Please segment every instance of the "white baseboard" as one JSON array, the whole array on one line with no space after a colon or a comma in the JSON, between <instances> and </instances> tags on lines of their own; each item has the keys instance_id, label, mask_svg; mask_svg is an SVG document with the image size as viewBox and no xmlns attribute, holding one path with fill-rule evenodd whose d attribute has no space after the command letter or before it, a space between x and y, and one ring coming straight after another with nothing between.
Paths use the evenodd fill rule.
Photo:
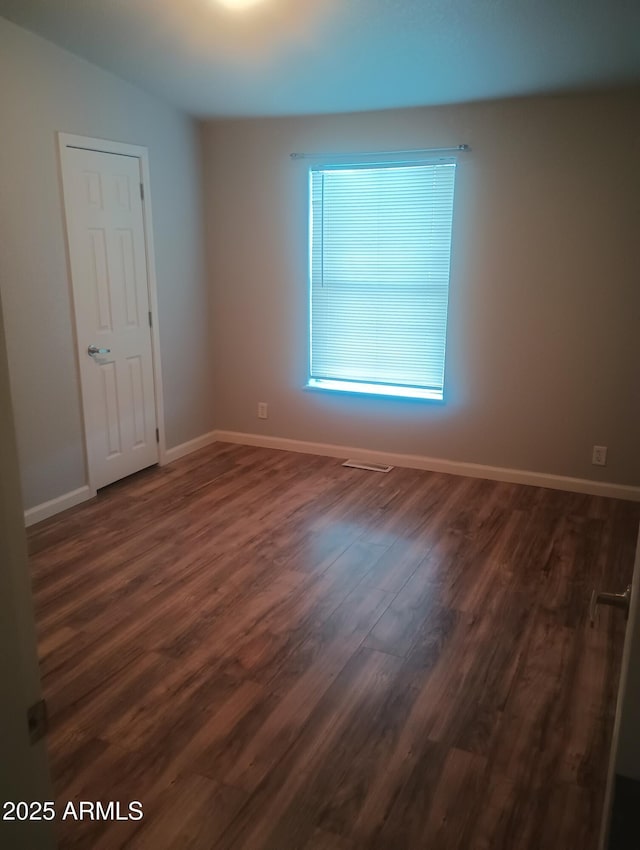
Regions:
<instances>
[{"instance_id":1,"label":"white baseboard","mask_svg":"<svg viewBox=\"0 0 640 850\"><path fill-rule=\"evenodd\" d=\"M548 488L640 502L640 487L506 468L398 453L393 453L254 434L216 430L165 451L164 463L170 463L217 441L340 458L354 458L365 462L404 467ZM94 497L97 493L87 485L24 511L25 525L28 527Z\"/></svg>"},{"instance_id":2,"label":"white baseboard","mask_svg":"<svg viewBox=\"0 0 640 850\"><path fill-rule=\"evenodd\" d=\"M53 516L67 509L77 505L95 496L96 492L86 485L75 490L24 511L25 526L28 527ZM211 444L215 441L215 432L210 432L199 437L165 451L162 464L169 463Z\"/></svg>"},{"instance_id":3,"label":"white baseboard","mask_svg":"<svg viewBox=\"0 0 640 850\"><path fill-rule=\"evenodd\" d=\"M28 509L24 511L25 526L28 527L94 497L97 493L87 485L84 486L43 503Z\"/></svg>"},{"instance_id":4,"label":"white baseboard","mask_svg":"<svg viewBox=\"0 0 640 850\"><path fill-rule=\"evenodd\" d=\"M640 501L640 487L570 477L530 471L490 466L407 454L393 453L283 438L219 430L213 432L215 441L233 443L341 458L354 458L366 462L425 470L513 483L530 485L579 493L636 501Z\"/></svg>"},{"instance_id":5,"label":"white baseboard","mask_svg":"<svg viewBox=\"0 0 640 850\"><path fill-rule=\"evenodd\" d=\"M169 449L165 451L162 463L167 464L209 445L216 441L216 432L212 431L194 439Z\"/></svg>"}]
</instances>

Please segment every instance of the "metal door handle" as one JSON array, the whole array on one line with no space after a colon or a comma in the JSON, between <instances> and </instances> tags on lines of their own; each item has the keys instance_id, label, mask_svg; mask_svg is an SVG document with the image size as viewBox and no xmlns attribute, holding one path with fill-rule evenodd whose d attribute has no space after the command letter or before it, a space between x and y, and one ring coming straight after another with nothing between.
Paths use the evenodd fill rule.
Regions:
<instances>
[{"instance_id":1,"label":"metal door handle","mask_svg":"<svg viewBox=\"0 0 640 850\"><path fill-rule=\"evenodd\" d=\"M625 614L625 619L628 618L630 605L631 591L631 585L628 585L626 589L623 593L613 593L592 591L590 605L590 618L591 626L594 627L596 616L596 609L598 604L608 605L622 609Z\"/></svg>"},{"instance_id":2,"label":"metal door handle","mask_svg":"<svg viewBox=\"0 0 640 850\"><path fill-rule=\"evenodd\" d=\"M89 345L87 351L90 356L101 355L105 355L111 353L111 349L107 348L100 348L94 345Z\"/></svg>"}]
</instances>

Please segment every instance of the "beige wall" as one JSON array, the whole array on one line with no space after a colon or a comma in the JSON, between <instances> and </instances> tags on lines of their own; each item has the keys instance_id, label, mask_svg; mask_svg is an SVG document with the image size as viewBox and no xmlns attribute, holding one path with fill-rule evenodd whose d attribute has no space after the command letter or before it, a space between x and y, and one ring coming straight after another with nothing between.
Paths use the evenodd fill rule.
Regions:
<instances>
[{"instance_id":1,"label":"beige wall","mask_svg":"<svg viewBox=\"0 0 640 850\"><path fill-rule=\"evenodd\" d=\"M149 147L167 442L169 448L209 431L212 426L208 304L208 291L203 266L199 147L195 123L157 99L0 18L0 107L2 118L2 144L0 148L0 276L25 504L28 508L81 486L86 482L77 365L72 333L72 321L58 165L56 131L60 131L144 145Z\"/></svg>"},{"instance_id":2,"label":"beige wall","mask_svg":"<svg viewBox=\"0 0 640 850\"><path fill-rule=\"evenodd\" d=\"M640 277L640 180L640 92L596 96L528 99L380 113L207 123L203 129L209 258L213 298L215 423L219 428L640 485ZM447 362L446 405L306 393L307 183L305 162L291 162L289 152L404 149L468 143L474 151L461 158L457 177ZM590 465L592 444L609 446L609 464L604 470ZM257 400L270 403L270 419L264 422L256 418Z\"/></svg>"}]
</instances>

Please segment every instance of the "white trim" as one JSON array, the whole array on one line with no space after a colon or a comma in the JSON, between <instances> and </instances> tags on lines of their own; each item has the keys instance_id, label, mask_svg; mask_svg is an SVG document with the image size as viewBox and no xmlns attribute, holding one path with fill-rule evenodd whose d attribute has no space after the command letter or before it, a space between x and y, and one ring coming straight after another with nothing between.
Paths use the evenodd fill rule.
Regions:
<instances>
[{"instance_id":1,"label":"white trim","mask_svg":"<svg viewBox=\"0 0 640 850\"><path fill-rule=\"evenodd\" d=\"M423 456L365 450L349 447L229 431L214 430L192 440L166 450L164 462L168 464L216 442L224 442L340 458L354 456L361 461L515 483L640 502L640 487L519 470L431 458ZM27 527L92 498L97 494L87 485L24 511L25 523Z\"/></svg>"},{"instance_id":2,"label":"white trim","mask_svg":"<svg viewBox=\"0 0 640 850\"><path fill-rule=\"evenodd\" d=\"M210 445L216 441L216 432L212 431L192 440L166 450L165 455L165 463L170 463L179 459L191 453Z\"/></svg>"},{"instance_id":3,"label":"white trim","mask_svg":"<svg viewBox=\"0 0 640 850\"><path fill-rule=\"evenodd\" d=\"M88 485L84 486L24 511L25 526L30 526L96 496L96 491L91 489ZM164 453L163 464L168 464L212 444L216 441L216 432L212 431L192 440L166 450Z\"/></svg>"},{"instance_id":4,"label":"white trim","mask_svg":"<svg viewBox=\"0 0 640 850\"><path fill-rule=\"evenodd\" d=\"M355 457L360 461L411 468L548 488L592 495L636 501L640 501L640 487L523 470L504 468L414 455L368 450L343 446L229 431L217 430L213 432L216 441L233 443L341 458Z\"/></svg>"},{"instance_id":5,"label":"white trim","mask_svg":"<svg viewBox=\"0 0 640 850\"><path fill-rule=\"evenodd\" d=\"M96 496L96 491L90 489L89 485L85 485L70 492L28 509L24 511L25 526L29 527L54 515L82 503Z\"/></svg>"},{"instance_id":6,"label":"white trim","mask_svg":"<svg viewBox=\"0 0 640 850\"><path fill-rule=\"evenodd\" d=\"M156 417L156 424L159 433L158 450L158 461L161 466L166 462L166 449L164 407L161 367L157 289L152 220L149 160L148 149L143 146L58 132L62 192L65 205L65 233L66 231L66 199L64 189L68 166L66 154L69 147L128 156L139 160L140 180L143 186L144 199L142 204L147 270L147 282L150 308L152 317L151 339ZM83 413L84 448L89 490L96 492L89 463L85 425L86 415L81 385L79 381ZM72 318L75 334L76 320L75 311L72 307Z\"/></svg>"},{"instance_id":7,"label":"white trim","mask_svg":"<svg viewBox=\"0 0 640 850\"><path fill-rule=\"evenodd\" d=\"M140 163L144 197L142 206L144 222L149 296L149 304L152 315L152 324L151 333L153 357L154 385L156 408L156 420L159 436L158 444L160 465L167 463L163 387L161 369L160 338L159 331L159 315L157 291L157 283L153 235L151 193L148 148L141 148Z\"/></svg>"}]
</instances>

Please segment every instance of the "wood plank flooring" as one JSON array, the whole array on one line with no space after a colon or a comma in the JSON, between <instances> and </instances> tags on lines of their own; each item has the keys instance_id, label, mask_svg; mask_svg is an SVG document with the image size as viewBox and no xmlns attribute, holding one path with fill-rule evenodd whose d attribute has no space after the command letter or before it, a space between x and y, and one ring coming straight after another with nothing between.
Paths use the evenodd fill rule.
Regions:
<instances>
[{"instance_id":1,"label":"wood plank flooring","mask_svg":"<svg viewBox=\"0 0 640 850\"><path fill-rule=\"evenodd\" d=\"M386 475L341 467L338 460L219 443L162 469L151 469L103 490L98 498L29 530L44 688L51 715L50 752L59 812L67 800L143 802L143 821L59 821L57 825L61 848L164 850L519 850L596 850L624 629L621 613L604 608L594 629L587 622L590 589L622 589L631 577L640 504L399 468Z\"/></svg>"}]
</instances>

